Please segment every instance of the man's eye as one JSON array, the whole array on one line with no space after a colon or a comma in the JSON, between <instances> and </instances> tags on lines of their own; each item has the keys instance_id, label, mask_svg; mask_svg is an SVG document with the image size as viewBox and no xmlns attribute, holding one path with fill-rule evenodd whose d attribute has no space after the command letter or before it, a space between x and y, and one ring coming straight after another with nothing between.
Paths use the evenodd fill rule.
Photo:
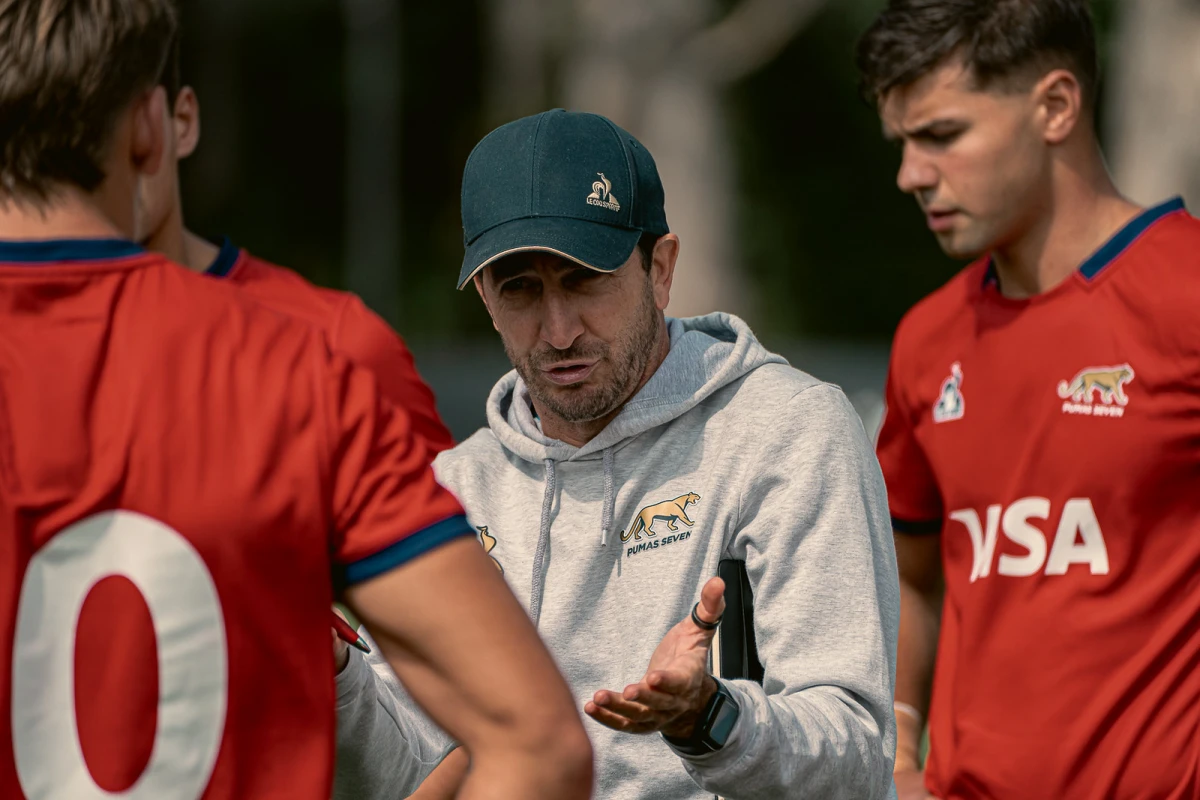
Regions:
<instances>
[{"instance_id":1,"label":"man's eye","mask_svg":"<svg viewBox=\"0 0 1200 800\"><path fill-rule=\"evenodd\" d=\"M952 130L948 131L932 131L927 133L924 138L930 143L939 146L945 146L951 144L961 136L963 130Z\"/></svg>"},{"instance_id":2,"label":"man's eye","mask_svg":"<svg viewBox=\"0 0 1200 800\"><path fill-rule=\"evenodd\" d=\"M501 291L506 293L523 291L529 287L530 282L524 278L517 278L504 282L501 287Z\"/></svg>"}]
</instances>

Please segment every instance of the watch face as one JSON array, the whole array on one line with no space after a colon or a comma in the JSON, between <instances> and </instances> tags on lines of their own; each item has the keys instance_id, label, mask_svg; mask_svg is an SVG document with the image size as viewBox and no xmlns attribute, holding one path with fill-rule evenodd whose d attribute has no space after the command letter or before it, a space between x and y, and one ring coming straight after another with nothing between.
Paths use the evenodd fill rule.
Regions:
<instances>
[{"instance_id":1,"label":"watch face","mask_svg":"<svg viewBox=\"0 0 1200 800\"><path fill-rule=\"evenodd\" d=\"M739 710L736 704L727 701L721 703L710 727L708 737L719 746L725 745L739 716Z\"/></svg>"}]
</instances>

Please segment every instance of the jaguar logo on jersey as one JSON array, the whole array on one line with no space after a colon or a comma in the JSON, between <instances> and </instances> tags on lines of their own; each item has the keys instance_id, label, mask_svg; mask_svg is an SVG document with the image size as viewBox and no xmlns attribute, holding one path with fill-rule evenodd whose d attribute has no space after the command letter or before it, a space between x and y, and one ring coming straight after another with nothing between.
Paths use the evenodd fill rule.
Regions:
<instances>
[{"instance_id":1,"label":"jaguar logo on jersey","mask_svg":"<svg viewBox=\"0 0 1200 800\"><path fill-rule=\"evenodd\" d=\"M1083 369L1070 381L1060 381L1057 387L1058 397L1063 400L1062 413L1069 414L1122 418L1129 398L1124 391L1124 386L1134 380L1135 374L1129 363L1116 366L1090 367ZM1098 392L1100 403L1092 402Z\"/></svg>"},{"instance_id":2,"label":"jaguar logo on jersey","mask_svg":"<svg viewBox=\"0 0 1200 800\"><path fill-rule=\"evenodd\" d=\"M688 527L692 527L696 523L687 515L686 506L697 503L701 499L698 494L691 492L674 499L647 506L640 510L627 530L621 532L621 542L628 542L632 540L640 543L629 547L626 555L631 556L642 552L689 539L691 534L688 530L680 532L676 523L681 522ZM652 529L657 520L665 520L668 530L675 534L658 539L658 533ZM647 541L642 541L643 534L647 537Z\"/></svg>"},{"instance_id":3,"label":"jaguar logo on jersey","mask_svg":"<svg viewBox=\"0 0 1200 800\"><path fill-rule=\"evenodd\" d=\"M948 517L964 526L972 544L973 562L970 577L972 583L991 574L994 560L997 574L1005 576L1026 577L1042 572L1046 576L1065 575L1072 565L1086 565L1091 575L1109 574L1109 561L1105 539L1090 498L1070 498L1061 510L1051 545L1047 551L1047 536L1042 529L1032 524L1031 520L1050 520L1051 500L1041 497L1028 497L1015 501L1006 508L999 504L987 506L982 522L978 512L971 508L952 511ZM1002 554L996 560L998 534L1001 530L1009 541L1026 551L1021 555Z\"/></svg>"},{"instance_id":4,"label":"jaguar logo on jersey","mask_svg":"<svg viewBox=\"0 0 1200 800\"><path fill-rule=\"evenodd\" d=\"M498 570L503 574L504 569L495 557L491 555L492 550L496 547L497 541L488 531L488 526L476 526L480 536L480 540L485 552L491 559Z\"/></svg>"},{"instance_id":5,"label":"jaguar logo on jersey","mask_svg":"<svg viewBox=\"0 0 1200 800\"><path fill-rule=\"evenodd\" d=\"M597 173L600 179L592 184L592 192L587 197L587 204L597 206L613 211L620 211L621 207L619 201L611 193L611 182L607 179L603 173Z\"/></svg>"},{"instance_id":6,"label":"jaguar logo on jersey","mask_svg":"<svg viewBox=\"0 0 1200 800\"><path fill-rule=\"evenodd\" d=\"M942 384L939 394L939 398L932 410L934 422L939 423L960 419L964 416L965 408L965 402L961 390L961 386L963 379L963 373L960 363L956 362L950 366L951 374Z\"/></svg>"}]
</instances>

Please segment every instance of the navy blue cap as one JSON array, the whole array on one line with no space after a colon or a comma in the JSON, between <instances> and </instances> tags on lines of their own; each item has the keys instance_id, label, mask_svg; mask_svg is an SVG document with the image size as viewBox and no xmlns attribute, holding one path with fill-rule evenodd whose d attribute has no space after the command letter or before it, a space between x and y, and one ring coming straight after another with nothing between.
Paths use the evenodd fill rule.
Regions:
<instances>
[{"instance_id":1,"label":"navy blue cap","mask_svg":"<svg viewBox=\"0 0 1200 800\"><path fill-rule=\"evenodd\" d=\"M603 116L556 109L505 124L490 133L474 148L464 168L461 205L465 252L458 283L460 289L488 264L518 251L543 251L555 253L596 271L611 272L625 264L644 232L660 236L669 232L664 211L664 193L652 155L630 134Z\"/></svg>"}]
</instances>

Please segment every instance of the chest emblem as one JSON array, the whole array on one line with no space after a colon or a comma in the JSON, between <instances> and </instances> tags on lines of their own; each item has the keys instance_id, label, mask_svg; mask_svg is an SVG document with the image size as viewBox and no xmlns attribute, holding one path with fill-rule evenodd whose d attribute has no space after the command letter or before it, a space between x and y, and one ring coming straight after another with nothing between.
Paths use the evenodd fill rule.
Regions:
<instances>
[{"instance_id":1,"label":"chest emblem","mask_svg":"<svg viewBox=\"0 0 1200 800\"><path fill-rule=\"evenodd\" d=\"M949 367L951 374L942 383L938 399L932 410L933 419L935 423L940 423L960 419L965 415L965 401L961 391L961 386L963 379L963 373L960 363L956 362Z\"/></svg>"},{"instance_id":2,"label":"chest emblem","mask_svg":"<svg viewBox=\"0 0 1200 800\"><path fill-rule=\"evenodd\" d=\"M676 523L681 522L690 528L696 523L687 516L686 507L697 502L702 498L693 492L676 498L645 507L638 513L629 529L621 532L621 541L626 542L632 539L640 541L643 533L648 537L657 535L652 526L656 520L665 520L669 530L675 532L679 530Z\"/></svg>"},{"instance_id":3,"label":"chest emblem","mask_svg":"<svg viewBox=\"0 0 1200 800\"><path fill-rule=\"evenodd\" d=\"M1058 382L1057 396L1063 400L1062 412L1067 414L1118 417L1123 416L1124 408L1130 401L1123 388L1135 379L1134 371L1129 363L1114 366L1090 367L1083 369L1069 382L1065 380ZM1093 402L1098 395L1099 403Z\"/></svg>"},{"instance_id":4,"label":"chest emblem","mask_svg":"<svg viewBox=\"0 0 1200 800\"><path fill-rule=\"evenodd\" d=\"M488 531L488 526L477 526L480 536L480 540L485 552L491 559L502 575L505 571L498 561L491 553L497 544L496 538L490 535Z\"/></svg>"}]
</instances>

